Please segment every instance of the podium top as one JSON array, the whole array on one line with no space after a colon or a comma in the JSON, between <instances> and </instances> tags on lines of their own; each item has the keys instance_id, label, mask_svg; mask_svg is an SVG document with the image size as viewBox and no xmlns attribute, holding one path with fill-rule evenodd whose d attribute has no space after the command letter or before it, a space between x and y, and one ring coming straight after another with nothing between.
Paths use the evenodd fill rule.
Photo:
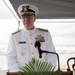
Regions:
<instances>
[{"instance_id":1,"label":"podium top","mask_svg":"<svg viewBox=\"0 0 75 75\"><path fill-rule=\"evenodd\" d=\"M72 71L68 72L65 71L60 74L62 75L73 75L73 72ZM19 75L18 72L7 72L7 75Z\"/></svg>"}]
</instances>

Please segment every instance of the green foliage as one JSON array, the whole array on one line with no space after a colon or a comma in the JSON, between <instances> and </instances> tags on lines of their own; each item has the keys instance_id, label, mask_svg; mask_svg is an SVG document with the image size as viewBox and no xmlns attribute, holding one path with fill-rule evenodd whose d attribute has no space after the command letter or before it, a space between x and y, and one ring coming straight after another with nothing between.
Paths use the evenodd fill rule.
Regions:
<instances>
[{"instance_id":1,"label":"green foliage","mask_svg":"<svg viewBox=\"0 0 75 75\"><path fill-rule=\"evenodd\" d=\"M32 58L31 62L30 60L28 64L25 64L21 69L20 67L21 71L20 70L19 75L52 75L53 73L54 72L54 74L55 75L60 75L61 71L59 70L55 71L55 73L54 71L55 69L55 67L50 63L45 62L37 60L38 59Z\"/></svg>"}]
</instances>

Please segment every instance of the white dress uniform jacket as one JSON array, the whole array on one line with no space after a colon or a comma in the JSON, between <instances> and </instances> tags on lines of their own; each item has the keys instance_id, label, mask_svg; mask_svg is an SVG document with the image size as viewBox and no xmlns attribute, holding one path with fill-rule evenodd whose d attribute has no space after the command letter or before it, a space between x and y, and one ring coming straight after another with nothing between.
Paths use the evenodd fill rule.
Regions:
<instances>
[{"instance_id":1,"label":"white dress uniform jacket","mask_svg":"<svg viewBox=\"0 0 75 75\"><path fill-rule=\"evenodd\" d=\"M56 65L56 60L57 56L53 54L48 54L44 53L42 54L42 58L39 58L39 53L37 47L36 49L34 45L37 39L38 40L39 39L41 43L41 48L42 50L46 50L51 52L55 52L55 50L52 40L51 36L49 32L49 31L41 29L35 28L34 29L29 31L30 30L26 30L25 28L15 33L10 36L10 40L8 45L7 56L8 70L10 72L16 72L20 71L19 67L21 67L25 65L26 62L27 64L29 60L30 61L31 58L34 57L42 61L50 62L54 65Z\"/></svg>"}]
</instances>

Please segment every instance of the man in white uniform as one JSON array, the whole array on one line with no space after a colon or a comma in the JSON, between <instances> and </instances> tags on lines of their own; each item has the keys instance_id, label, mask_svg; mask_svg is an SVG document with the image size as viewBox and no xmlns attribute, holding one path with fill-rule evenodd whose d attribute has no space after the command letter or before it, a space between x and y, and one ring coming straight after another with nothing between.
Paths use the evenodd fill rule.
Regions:
<instances>
[{"instance_id":1,"label":"man in white uniform","mask_svg":"<svg viewBox=\"0 0 75 75\"><path fill-rule=\"evenodd\" d=\"M46 50L51 52L55 52L55 50L52 40L51 36L48 30L37 28L34 26L34 23L36 19L36 16L39 12L38 8L35 6L31 4L23 4L18 7L18 12L20 15L22 19L24 25L24 29L19 30L11 34L13 35L10 36L10 40L8 46L7 55L8 71L11 72L16 72L20 71L19 67L21 67L25 65L26 62L27 64L29 60L30 61L31 58L34 57L37 59L41 60L42 61L50 62L54 65L56 65L56 60L57 56L52 54L48 54L44 53L42 54L42 58L39 58L39 54L38 49L34 46L36 45L34 45L36 41L39 41L41 43L41 47L39 47L43 50Z\"/></svg>"}]
</instances>

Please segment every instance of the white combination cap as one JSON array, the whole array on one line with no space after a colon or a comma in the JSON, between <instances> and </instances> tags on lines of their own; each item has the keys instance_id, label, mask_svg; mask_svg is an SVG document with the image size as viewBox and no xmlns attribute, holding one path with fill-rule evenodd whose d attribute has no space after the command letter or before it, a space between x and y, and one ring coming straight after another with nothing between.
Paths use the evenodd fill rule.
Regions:
<instances>
[{"instance_id":1,"label":"white combination cap","mask_svg":"<svg viewBox=\"0 0 75 75\"><path fill-rule=\"evenodd\" d=\"M33 4L29 4L25 3L27 4L23 4L18 7L18 12L21 16L26 15L37 15L39 13L39 9L34 5Z\"/></svg>"}]
</instances>

